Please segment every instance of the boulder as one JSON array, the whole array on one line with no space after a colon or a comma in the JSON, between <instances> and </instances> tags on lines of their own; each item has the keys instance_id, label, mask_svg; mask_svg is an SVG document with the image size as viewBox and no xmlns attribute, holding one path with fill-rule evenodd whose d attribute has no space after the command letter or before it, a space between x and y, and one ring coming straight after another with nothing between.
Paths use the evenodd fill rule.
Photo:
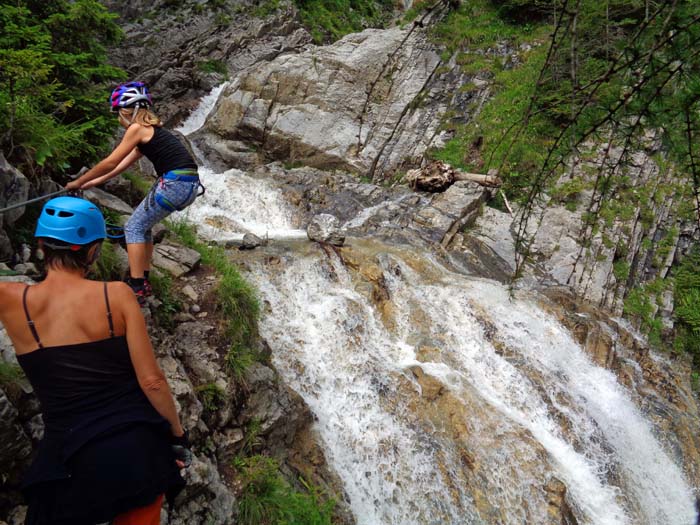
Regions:
<instances>
[{"instance_id":1,"label":"boulder","mask_svg":"<svg viewBox=\"0 0 700 525\"><path fill-rule=\"evenodd\" d=\"M168 241L155 245L153 257L153 265L158 268L166 271L175 277L179 277L198 267L201 257L197 251Z\"/></svg>"},{"instance_id":2,"label":"boulder","mask_svg":"<svg viewBox=\"0 0 700 525\"><path fill-rule=\"evenodd\" d=\"M335 216L328 214L320 214L314 217L307 228L307 235L310 240L322 243L325 243L337 246L343 246L345 239L345 235L340 226L340 222Z\"/></svg>"},{"instance_id":3,"label":"boulder","mask_svg":"<svg viewBox=\"0 0 700 525\"><path fill-rule=\"evenodd\" d=\"M84 197L89 200L96 203L102 207L123 214L129 214L133 213L133 208L119 198L98 188L92 188L84 192Z\"/></svg>"},{"instance_id":4,"label":"boulder","mask_svg":"<svg viewBox=\"0 0 700 525\"><path fill-rule=\"evenodd\" d=\"M242 241L239 247L240 250L248 250L256 248L264 244L264 240L252 233L246 233L243 237Z\"/></svg>"},{"instance_id":5,"label":"boulder","mask_svg":"<svg viewBox=\"0 0 700 525\"><path fill-rule=\"evenodd\" d=\"M30 184L27 178L18 170L8 163L2 152L0 152L0 209L9 206L28 200ZM20 207L13 210L0 214L0 227L13 225L23 214L25 209L24 207Z\"/></svg>"},{"instance_id":6,"label":"boulder","mask_svg":"<svg viewBox=\"0 0 700 525\"><path fill-rule=\"evenodd\" d=\"M309 48L301 53L280 55L273 61L259 64L244 71L224 89L214 110L203 127L198 144L204 149L209 141L218 144L218 151L222 150L221 142L247 143L263 151L269 157L302 162L308 165L327 169L340 168L378 175L395 169L408 159L418 159L430 145L440 123L439 110L417 103L427 97L425 91L440 63L439 55L423 30L396 27L386 30L370 29L350 35L329 46Z\"/></svg>"}]
</instances>

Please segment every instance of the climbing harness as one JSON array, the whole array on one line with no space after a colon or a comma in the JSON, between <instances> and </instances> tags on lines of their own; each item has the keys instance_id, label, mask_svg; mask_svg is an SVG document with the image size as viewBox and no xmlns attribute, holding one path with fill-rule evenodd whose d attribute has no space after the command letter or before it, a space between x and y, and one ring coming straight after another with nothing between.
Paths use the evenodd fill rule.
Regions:
<instances>
[{"instance_id":1,"label":"climbing harness","mask_svg":"<svg viewBox=\"0 0 700 525\"><path fill-rule=\"evenodd\" d=\"M106 222L107 238L109 239L116 240L121 239L125 237L124 230L123 226L114 225Z\"/></svg>"},{"instance_id":2,"label":"climbing harness","mask_svg":"<svg viewBox=\"0 0 700 525\"><path fill-rule=\"evenodd\" d=\"M22 207L26 205L41 201L42 200L54 197L60 195L69 191L69 190L65 188L58 191L45 195L38 197L19 203L14 204L5 208L0 209L0 214L18 208Z\"/></svg>"},{"instance_id":3,"label":"climbing harness","mask_svg":"<svg viewBox=\"0 0 700 525\"><path fill-rule=\"evenodd\" d=\"M182 202L188 203L193 191L197 188L197 197L204 195L206 189L202 184L197 174L197 169L177 169L168 172L161 176L157 180L151 188L146 198L146 210L151 206L157 204L161 207L170 212L180 211L187 207L180 204L175 204L162 194L157 192L158 186L165 189L165 181L175 181L196 183L191 186L190 191L187 196Z\"/></svg>"}]
</instances>

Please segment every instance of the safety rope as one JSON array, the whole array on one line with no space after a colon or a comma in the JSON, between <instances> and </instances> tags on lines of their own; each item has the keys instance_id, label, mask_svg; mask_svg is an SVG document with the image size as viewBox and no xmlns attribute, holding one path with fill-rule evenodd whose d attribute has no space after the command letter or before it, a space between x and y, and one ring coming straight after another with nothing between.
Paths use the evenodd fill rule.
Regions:
<instances>
[{"instance_id":1,"label":"safety rope","mask_svg":"<svg viewBox=\"0 0 700 525\"><path fill-rule=\"evenodd\" d=\"M58 191L38 197L19 203L17 203L2 209L0 209L0 214L18 208L22 207L29 204L60 195L69 191L69 190L64 188Z\"/></svg>"}]
</instances>

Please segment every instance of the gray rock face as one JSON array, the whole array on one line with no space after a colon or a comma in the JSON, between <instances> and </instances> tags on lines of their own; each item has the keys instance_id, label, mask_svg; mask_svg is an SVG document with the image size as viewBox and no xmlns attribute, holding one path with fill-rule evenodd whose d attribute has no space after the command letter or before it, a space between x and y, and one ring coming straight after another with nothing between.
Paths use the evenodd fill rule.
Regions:
<instances>
[{"instance_id":1,"label":"gray rock face","mask_svg":"<svg viewBox=\"0 0 700 525\"><path fill-rule=\"evenodd\" d=\"M134 209L125 202L117 197L98 188L92 188L84 192L84 197L89 200L98 204L102 207L115 211L122 214L132 214Z\"/></svg>"},{"instance_id":2,"label":"gray rock face","mask_svg":"<svg viewBox=\"0 0 700 525\"><path fill-rule=\"evenodd\" d=\"M264 243L263 239L249 232L249 233L244 234L242 241L240 245L239 249L246 250L252 249L256 248L260 246Z\"/></svg>"},{"instance_id":3,"label":"gray rock face","mask_svg":"<svg viewBox=\"0 0 700 525\"><path fill-rule=\"evenodd\" d=\"M282 53L298 48L311 41L310 35L300 25L294 12L281 5L281 11L263 19L250 13L255 8L235 0L223 0L216 2L175 2L162 0L154 2L120 2L109 0L104 2L110 10L121 14L126 37L110 55L116 64L132 72L135 78L146 82L153 91L158 113L169 127L180 121L197 106L198 99L224 80L227 72L237 72L262 60L270 60ZM151 12L158 12L157 17L143 15ZM225 14L236 12L232 17Z\"/></svg>"},{"instance_id":4,"label":"gray rock face","mask_svg":"<svg viewBox=\"0 0 700 525\"><path fill-rule=\"evenodd\" d=\"M205 523L213 525L227 525L234 522L236 500L231 491L224 483L215 464L209 459L205 457L195 457L191 466L183 472L188 485L177 498L175 512L171 511L166 522L172 525L190 525L196 523Z\"/></svg>"},{"instance_id":5,"label":"gray rock face","mask_svg":"<svg viewBox=\"0 0 700 525\"><path fill-rule=\"evenodd\" d=\"M196 251L186 247L167 242L155 245L153 259L153 265L158 268L166 271L175 277L179 277L198 267L201 258L200 254Z\"/></svg>"},{"instance_id":6,"label":"gray rock face","mask_svg":"<svg viewBox=\"0 0 700 525\"><path fill-rule=\"evenodd\" d=\"M345 236L340 227L340 222L335 216L328 214L319 214L313 218L307 229L307 235L310 240L322 243L327 243L336 246L342 246L345 240Z\"/></svg>"},{"instance_id":7,"label":"gray rock face","mask_svg":"<svg viewBox=\"0 0 700 525\"><path fill-rule=\"evenodd\" d=\"M7 397L2 389L0 389L0 420L2 423L0 426L0 439L2 443L2 447L0 447L0 463L3 467L2 476L2 481L11 481L16 483L20 474L22 469L26 466L28 459L32 451L31 441L24 431L18 419L19 415L17 410Z\"/></svg>"},{"instance_id":8,"label":"gray rock face","mask_svg":"<svg viewBox=\"0 0 700 525\"><path fill-rule=\"evenodd\" d=\"M13 205L28 200L30 184L26 177L18 170L9 164L2 153L0 151L0 208ZM0 214L0 227L4 226L10 226L24 214L24 206L16 209Z\"/></svg>"},{"instance_id":9,"label":"gray rock face","mask_svg":"<svg viewBox=\"0 0 700 525\"><path fill-rule=\"evenodd\" d=\"M9 164L2 153L0 151L0 209L9 206L28 200L30 184L26 177L19 171ZM12 248L9 238L3 228L11 227L24 213L24 207L20 207L13 210L0 214L0 261L9 261L13 254Z\"/></svg>"},{"instance_id":10,"label":"gray rock face","mask_svg":"<svg viewBox=\"0 0 700 525\"><path fill-rule=\"evenodd\" d=\"M331 46L311 48L297 55L283 55L270 62L259 64L240 74L222 93L215 109L205 125L200 140L200 147L207 148L206 142L246 143L263 150L268 157L302 162L308 165L326 168L341 168L374 175L395 169L407 159L418 159L429 145L439 123L433 112L416 104L441 60L422 31L414 29L393 28L386 30L369 30L347 36Z\"/></svg>"}]
</instances>

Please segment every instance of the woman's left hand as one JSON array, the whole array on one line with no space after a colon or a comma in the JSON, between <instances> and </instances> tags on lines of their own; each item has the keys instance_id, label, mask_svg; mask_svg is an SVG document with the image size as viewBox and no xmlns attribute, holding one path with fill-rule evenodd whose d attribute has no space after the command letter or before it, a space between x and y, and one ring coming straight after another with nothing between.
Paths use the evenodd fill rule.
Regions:
<instances>
[{"instance_id":1,"label":"woman's left hand","mask_svg":"<svg viewBox=\"0 0 700 525\"><path fill-rule=\"evenodd\" d=\"M77 190L82 188L82 184L79 181L79 179L75 179L77 180L72 181L65 185L65 189L70 190Z\"/></svg>"}]
</instances>

